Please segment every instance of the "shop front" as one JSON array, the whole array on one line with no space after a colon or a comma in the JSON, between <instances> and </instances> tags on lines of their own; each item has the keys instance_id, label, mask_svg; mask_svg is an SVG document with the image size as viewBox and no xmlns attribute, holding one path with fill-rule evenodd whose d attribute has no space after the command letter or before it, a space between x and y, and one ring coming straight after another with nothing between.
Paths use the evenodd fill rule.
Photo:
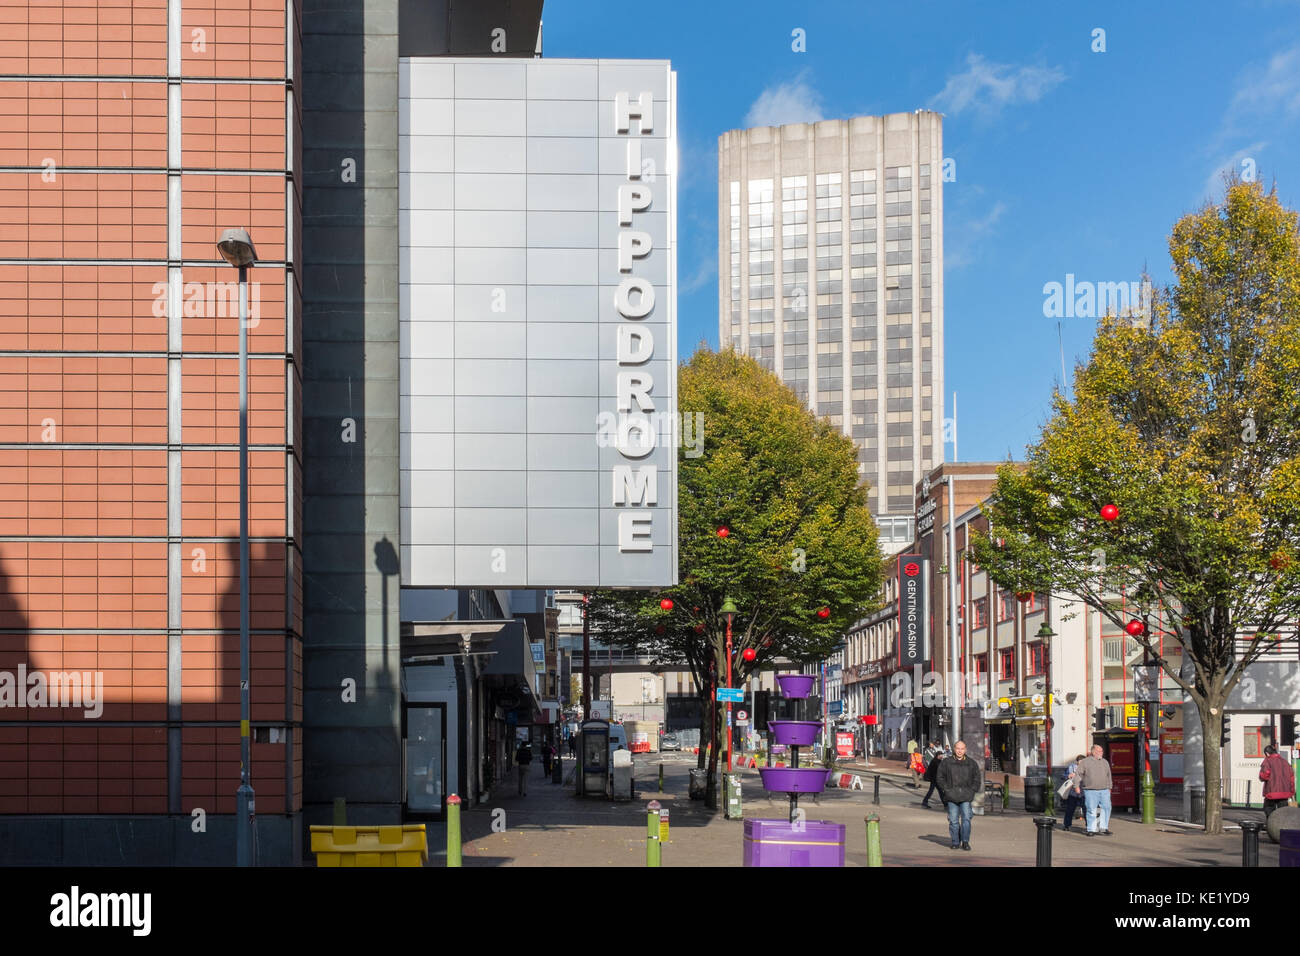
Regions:
<instances>
[{"instance_id":1,"label":"shop front","mask_svg":"<svg viewBox=\"0 0 1300 956\"><path fill-rule=\"evenodd\" d=\"M513 764L515 726L531 726L540 712L532 684L535 671L523 621L511 620L447 621L403 624L401 639L402 672L403 814L409 820L444 816L447 796L457 793L467 807L482 802L506 776Z\"/></svg>"},{"instance_id":2,"label":"shop front","mask_svg":"<svg viewBox=\"0 0 1300 956\"><path fill-rule=\"evenodd\" d=\"M1044 764L1047 754L1047 699L1042 693L1024 697L1001 697L990 709L985 718L985 725L988 733L989 769L994 772L1022 775L1031 767Z\"/></svg>"}]
</instances>

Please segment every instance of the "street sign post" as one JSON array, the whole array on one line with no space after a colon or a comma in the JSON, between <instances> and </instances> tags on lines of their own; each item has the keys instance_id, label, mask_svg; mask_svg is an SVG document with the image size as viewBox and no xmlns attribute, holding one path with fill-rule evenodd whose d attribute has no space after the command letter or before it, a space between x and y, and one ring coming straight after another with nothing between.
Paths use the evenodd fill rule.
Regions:
<instances>
[{"instance_id":1,"label":"street sign post","mask_svg":"<svg viewBox=\"0 0 1300 956\"><path fill-rule=\"evenodd\" d=\"M744 688L723 688L721 687L716 689L716 700L720 702L744 703Z\"/></svg>"}]
</instances>

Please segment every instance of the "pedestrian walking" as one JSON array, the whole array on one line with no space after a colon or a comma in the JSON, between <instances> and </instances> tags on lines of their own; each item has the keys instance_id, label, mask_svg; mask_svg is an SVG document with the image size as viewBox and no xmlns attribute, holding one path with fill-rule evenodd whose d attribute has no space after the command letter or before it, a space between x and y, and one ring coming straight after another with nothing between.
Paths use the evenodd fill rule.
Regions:
<instances>
[{"instance_id":1,"label":"pedestrian walking","mask_svg":"<svg viewBox=\"0 0 1300 956\"><path fill-rule=\"evenodd\" d=\"M951 849L971 850L970 841L973 812L972 802L976 794L981 792L983 784L983 775L978 763L966 755L966 743L960 740L955 743L953 757L939 761L936 776L937 786L948 813Z\"/></svg>"},{"instance_id":2,"label":"pedestrian walking","mask_svg":"<svg viewBox=\"0 0 1300 956\"><path fill-rule=\"evenodd\" d=\"M568 741L568 746L570 757L576 757L577 741L577 736L574 734L570 734Z\"/></svg>"},{"instance_id":3,"label":"pedestrian walking","mask_svg":"<svg viewBox=\"0 0 1300 956\"><path fill-rule=\"evenodd\" d=\"M527 776L532 757L529 741L522 741L516 751L515 758L518 770L518 794L526 797Z\"/></svg>"},{"instance_id":4,"label":"pedestrian walking","mask_svg":"<svg viewBox=\"0 0 1300 956\"><path fill-rule=\"evenodd\" d=\"M1270 744L1265 749L1265 757L1259 770L1259 779L1264 782L1264 810L1267 821L1275 809L1288 803L1295 794L1295 776L1290 763L1279 755L1276 746Z\"/></svg>"},{"instance_id":5,"label":"pedestrian walking","mask_svg":"<svg viewBox=\"0 0 1300 956\"><path fill-rule=\"evenodd\" d=\"M914 750L910 752L909 761L909 768L913 775L913 779L911 786L919 789L919 782L923 777L926 770L922 751L918 750Z\"/></svg>"},{"instance_id":6,"label":"pedestrian walking","mask_svg":"<svg viewBox=\"0 0 1300 956\"><path fill-rule=\"evenodd\" d=\"M1110 835L1109 822L1112 807L1111 802L1112 777L1110 764L1103 757L1104 750L1101 745L1094 745L1089 756L1078 762L1078 781L1084 799L1087 836Z\"/></svg>"},{"instance_id":7,"label":"pedestrian walking","mask_svg":"<svg viewBox=\"0 0 1300 956\"><path fill-rule=\"evenodd\" d=\"M1075 813L1083 799L1082 792L1079 785L1078 774L1079 764L1084 758L1084 754L1079 754L1067 767L1064 798L1064 831L1070 831Z\"/></svg>"},{"instance_id":8,"label":"pedestrian walking","mask_svg":"<svg viewBox=\"0 0 1300 956\"><path fill-rule=\"evenodd\" d=\"M542 747L542 763L544 775L549 778L555 751L548 740Z\"/></svg>"},{"instance_id":9,"label":"pedestrian walking","mask_svg":"<svg viewBox=\"0 0 1300 956\"><path fill-rule=\"evenodd\" d=\"M931 796L937 789L937 772L941 763L948 755L945 749L941 749L935 746L932 752L925 771L925 778L930 784L929 790L921 802L923 807L929 808L929 800ZM943 800L942 792L940 792L940 800Z\"/></svg>"}]
</instances>

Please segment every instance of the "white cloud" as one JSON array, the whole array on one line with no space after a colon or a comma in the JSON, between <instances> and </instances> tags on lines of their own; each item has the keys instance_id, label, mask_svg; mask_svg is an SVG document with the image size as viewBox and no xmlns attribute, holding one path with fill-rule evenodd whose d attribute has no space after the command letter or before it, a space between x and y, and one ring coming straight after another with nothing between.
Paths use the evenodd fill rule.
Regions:
<instances>
[{"instance_id":1,"label":"white cloud","mask_svg":"<svg viewBox=\"0 0 1300 956\"><path fill-rule=\"evenodd\" d=\"M1231 101L1220 124L1218 135L1209 149L1221 149L1226 142L1242 136L1262 132L1272 124L1291 121L1300 116L1300 43L1271 56L1266 63L1257 63L1248 67L1237 80Z\"/></svg>"},{"instance_id":2,"label":"white cloud","mask_svg":"<svg viewBox=\"0 0 1300 956\"><path fill-rule=\"evenodd\" d=\"M826 119L822 109L820 94L801 75L793 80L765 89L751 107L745 117L744 127L775 126L797 123L814 123Z\"/></svg>"},{"instance_id":3,"label":"white cloud","mask_svg":"<svg viewBox=\"0 0 1300 956\"><path fill-rule=\"evenodd\" d=\"M1229 110L1230 114L1244 113L1276 115L1280 113L1288 118L1300 116L1300 43L1288 49L1273 55L1265 66L1257 66L1247 71L1239 81Z\"/></svg>"},{"instance_id":4,"label":"white cloud","mask_svg":"<svg viewBox=\"0 0 1300 956\"><path fill-rule=\"evenodd\" d=\"M1222 200L1224 194L1225 176L1235 173L1241 177L1248 169L1255 178L1259 176L1259 156L1269 143L1263 141L1257 141L1220 160L1207 178L1204 187L1204 195L1198 198L1197 203L1202 203L1208 200L1217 202ZM1242 164L1247 160L1251 161L1248 167Z\"/></svg>"},{"instance_id":5,"label":"white cloud","mask_svg":"<svg viewBox=\"0 0 1300 956\"><path fill-rule=\"evenodd\" d=\"M974 261L978 245L994 233L996 225L1008 208L1004 202L998 200L984 217L959 222L945 228L945 238L949 240L945 253L945 270L963 268Z\"/></svg>"},{"instance_id":6,"label":"white cloud","mask_svg":"<svg viewBox=\"0 0 1300 956\"><path fill-rule=\"evenodd\" d=\"M683 295L692 293L712 283L716 286L718 276L716 254L702 259L694 273L688 278L679 282L678 293Z\"/></svg>"},{"instance_id":7,"label":"white cloud","mask_svg":"<svg viewBox=\"0 0 1300 956\"><path fill-rule=\"evenodd\" d=\"M955 115L969 109L984 113L996 113L1005 106L1038 101L1052 89L1066 79L1065 72L1058 67L1016 66L991 62L978 54L972 53L967 56L967 70L949 77L944 89L930 99L930 105L945 113Z\"/></svg>"}]
</instances>

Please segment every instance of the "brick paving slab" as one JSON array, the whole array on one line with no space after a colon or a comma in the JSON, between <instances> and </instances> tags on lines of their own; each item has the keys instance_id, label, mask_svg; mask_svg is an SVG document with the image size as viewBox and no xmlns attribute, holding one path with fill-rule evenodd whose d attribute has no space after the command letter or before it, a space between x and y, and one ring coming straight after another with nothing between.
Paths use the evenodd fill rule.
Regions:
<instances>
[{"instance_id":1,"label":"brick paving slab","mask_svg":"<svg viewBox=\"0 0 1300 956\"><path fill-rule=\"evenodd\" d=\"M488 805L463 813L464 866L645 866L646 803L657 798L670 812L670 840L661 848L664 867L741 866L744 825L687 798L688 770L695 766L694 754L648 754L635 758L636 799L629 803L574 796L572 784L556 785L543 778L539 763L534 762L527 797L517 797L513 780ZM866 866L865 815L875 812L881 816L882 850L885 866L1034 866L1037 831L1018 794L1006 813L991 812L974 818L970 852L950 850L946 815L936 800L930 809L920 807L921 792L909 787L903 774L882 773L880 807L871 804L871 778L865 777L866 791L830 790L816 799L800 798L808 818L846 824L846 866ZM1081 832L1063 832L1058 824L1053 833L1053 863L1058 866L1240 866L1241 834L1233 831L1216 837L1170 823L1142 826L1138 816L1122 813L1112 816L1112 836L1087 837ZM741 770L744 817L787 818L789 800L783 795L765 796L756 770ZM431 866L445 865L445 828L430 827ZM1278 866L1278 848L1265 840L1260 844L1260 866ZM665 794L657 793L657 769L661 759L665 767ZM505 824L503 832L493 832L493 810L505 811L494 818ZM574 760L564 760L565 779L573 774Z\"/></svg>"}]
</instances>

